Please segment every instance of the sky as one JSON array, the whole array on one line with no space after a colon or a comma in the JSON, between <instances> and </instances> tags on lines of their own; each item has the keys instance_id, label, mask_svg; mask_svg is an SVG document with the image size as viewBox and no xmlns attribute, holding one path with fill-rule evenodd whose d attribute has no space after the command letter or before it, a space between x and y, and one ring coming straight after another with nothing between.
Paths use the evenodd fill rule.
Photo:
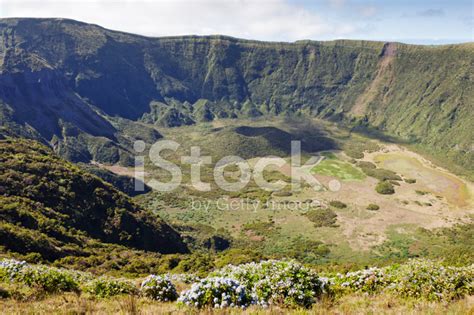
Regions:
<instances>
[{"instance_id":1,"label":"sky","mask_svg":"<svg viewBox=\"0 0 474 315\"><path fill-rule=\"evenodd\" d=\"M222 34L241 38L271 41L292 41L308 39L314 40L353 39L392 41L421 44L438 44L468 42L474 41L474 0L385 0L209 0L141 0L137 1L129 0L0 0L0 17L56 17L69 18L100 25L107 28L149 36L196 35Z\"/></svg>"}]
</instances>

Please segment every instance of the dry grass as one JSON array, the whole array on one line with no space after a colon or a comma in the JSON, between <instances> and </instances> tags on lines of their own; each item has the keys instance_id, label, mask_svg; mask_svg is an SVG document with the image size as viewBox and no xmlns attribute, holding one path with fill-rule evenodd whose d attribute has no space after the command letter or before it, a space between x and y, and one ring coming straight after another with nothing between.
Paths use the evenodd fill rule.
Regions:
<instances>
[{"instance_id":1,"label":"dry grass","mask_svg":"<svg viewBox=\"0 0 474 315\"><path fill-rule=\"evenodd\" d=\"M90 299L72 294L61 294L63 295L52 296L40 301L21 302L10 299L0 300L0 309L3 314L199 314L321 314L447 314L474 314L474 295L448 304L443 303L412 301L414 300L404 300L387 295L369 296L357 295L347 296L340 300L334 301L322 301L309 310L301 309L290 310L277 308L264 309L252 307L246 310L229 309L225 310L216 310L208 309L199 311L195 309L183 308L173 303L160 303L134 297L126 296L103 300Z\"/></svg>"}]
</instances>

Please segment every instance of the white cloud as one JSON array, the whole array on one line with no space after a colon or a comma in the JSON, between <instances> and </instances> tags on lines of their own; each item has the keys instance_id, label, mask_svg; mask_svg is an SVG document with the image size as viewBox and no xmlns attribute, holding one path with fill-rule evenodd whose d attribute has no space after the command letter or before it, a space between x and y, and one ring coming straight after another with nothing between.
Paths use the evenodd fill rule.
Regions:
<instances>
[{"instance_id":1,"label":"white cloud","mask_svg":"<svg viewBox=\"0 0 474 315\"><path fill-rule=\"evenodd\" d=\"M48 0L35 1L31 0L1 0L0 13L2 17L59 17L70 18L101 25L108 28L146 35L155 36L194 34L202 35L207 34L222 34L252 39L293 41L293 40L343 37L354 33L357 28L349 22L344 22L328 20L324 15L295 4L291 4L283 0L263 0L259 1L239 0L220 1L216 0L181 0L173 1L169 0L159 1L143 0L139 1L123 0L118 1L108 0L90 0L80 1L68 0L64 1ZM343 5L345 0L329 0L336 5Z\"/></svg>"}]
</instances>

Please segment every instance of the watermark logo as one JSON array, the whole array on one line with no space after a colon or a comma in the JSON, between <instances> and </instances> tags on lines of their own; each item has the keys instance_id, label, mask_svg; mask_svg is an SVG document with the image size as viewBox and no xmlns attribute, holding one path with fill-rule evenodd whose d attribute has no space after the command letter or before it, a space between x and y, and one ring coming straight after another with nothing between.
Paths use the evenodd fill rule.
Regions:
<instances>
[{"instance_id":1,"label":"watermark logo","mask_svg":"<svg viewBox=\"0 0 474 315\"><path fill-rule=\"evenodd\" d=\"M190 164L190 186L196 190L206 192L212 189L211 184L201 180L202 167L206 165L213 166L213 175L214 183L221 189L227 192L238 192L245 188L253 178L257 186L265 191L276 192L286 189L290 185L290 192L300 192L303 184L308 185L316 191L320 191L324 187L310 171L323 160L325 156L312 156L302 165L301 141L291 141L291 154L289 162L281 157L271 156L257 158L252 167L248 161L238 156L225 156L214 164L211 156L202 156L200 147L194 146L190 148L190 154L180 158L182 164ZM153 165L168 172L172 178L167 181L160 181L156 178L145 178L145 157L146 144L142 141L136 141L133 146L136 153L134 169L135 191L144 191L145 184L160 192L169 192L175 190L182 184L183 174L180 166L163 157L163 151L168 150L175 152L179 149L180 144L171 140L160 140L149 147L148 157ZM272 167L279 169L287 167L291 182L287 183L281 179L273 182L265 179L264 171ZM238 179L230 181L225 177L225 169L231 165L238 169ZM342 184L336 180L331 180L328 184L328 189L335 192L340 190Z\"/></svg>"}]
</instances>

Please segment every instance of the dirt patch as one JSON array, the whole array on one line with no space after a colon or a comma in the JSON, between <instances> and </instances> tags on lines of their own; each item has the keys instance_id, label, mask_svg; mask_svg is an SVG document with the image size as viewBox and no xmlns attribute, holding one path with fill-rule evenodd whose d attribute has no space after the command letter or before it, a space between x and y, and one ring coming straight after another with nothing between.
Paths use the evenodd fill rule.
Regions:
<instances>
[{"instance_id":1,"label":"dirt patch","mask_svg":"<svg viewBox=\"0 0 474 315\"><path fill-rule=\"evenodd\" d=\"M370 84L366 89L357 99L354 105L351 110L351 114L355 116L364 116L366 112L368 104L374 100L378 93L381 89L382 85L386 83L390 85L392 79L393 73L393 69L392 64L395 57L397 48L395 43L387 43L383 49L381 58L379 62L377 70L374 78Z\"/></svg>"}]
</instances>

